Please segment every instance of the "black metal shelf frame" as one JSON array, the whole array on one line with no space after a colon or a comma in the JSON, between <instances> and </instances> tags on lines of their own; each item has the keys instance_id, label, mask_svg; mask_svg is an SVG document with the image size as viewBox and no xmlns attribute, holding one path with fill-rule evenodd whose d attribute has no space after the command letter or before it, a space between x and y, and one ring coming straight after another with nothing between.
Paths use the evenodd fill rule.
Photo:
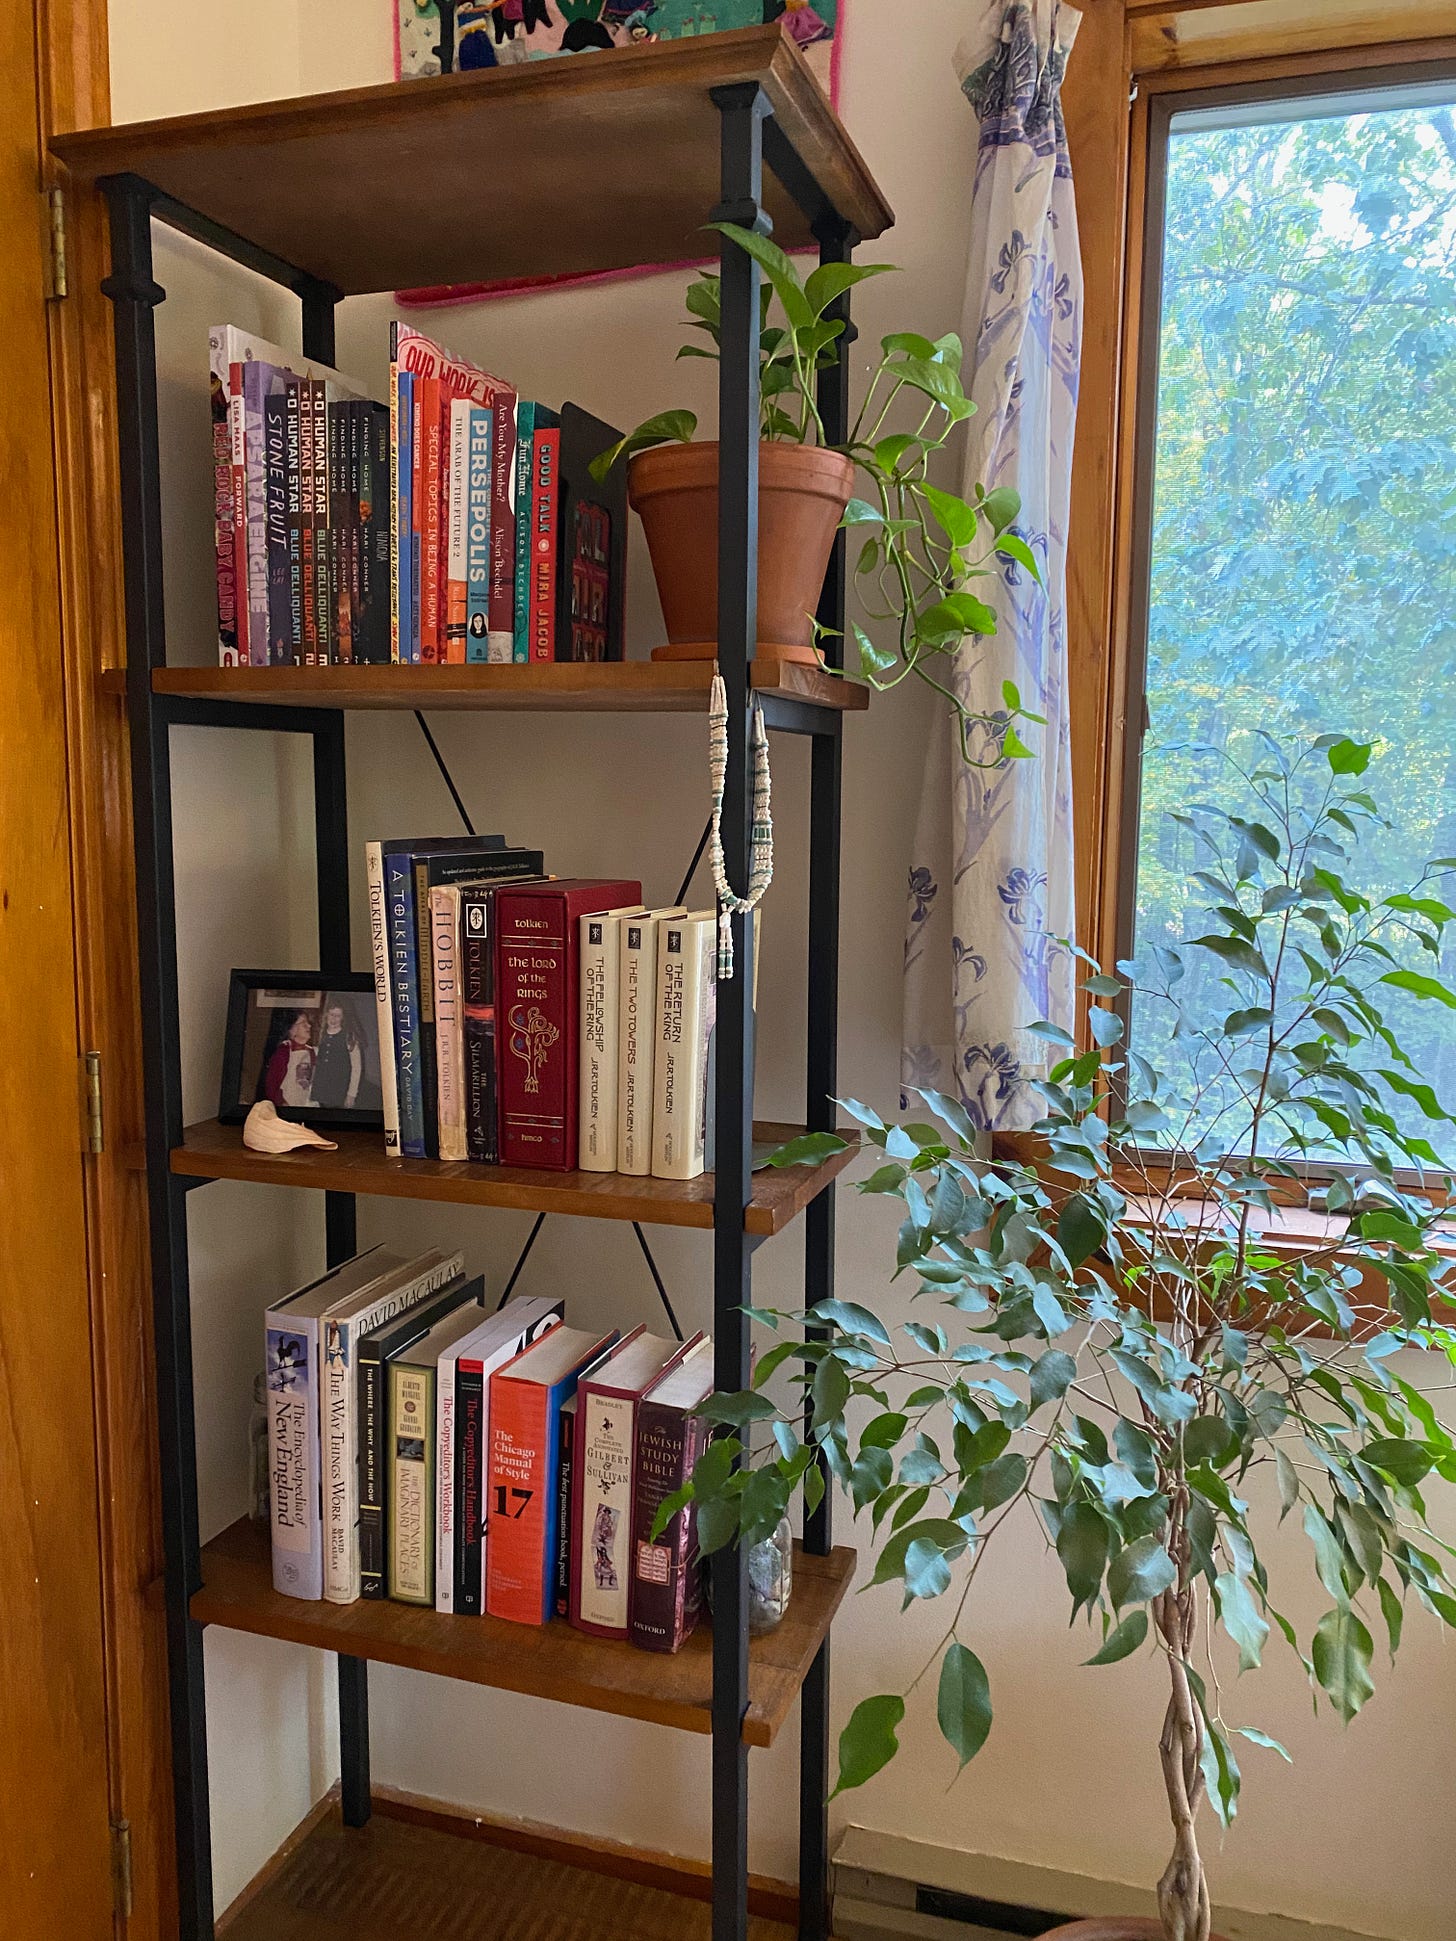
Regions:
<instances>
[{"instance_id":1,"label":"black metal shelf frame","mask_svg":"<svg viewBox=\"0 0 1456 1941\"><path fill-rule=\"evenodd\" d=\"M146 1126L181 1941L212 1941L214 1926L202 1633L188 1606L201 1584L186 1202L190 1182L170 1173L170 1154L183 1135L169 731L184 725L309 734L313 740L320 970L327 975L350 968L344 720L341 711L174 699L154 694L151 673L166 665L154 310L166 295L153 278L152 221L161 220L280 284L300 297L303 354L332 364L337 289L223 229L131 174L102 181L110 212L111 271L103 285L114 312ZM760 269L749 256L725 240L721 253L719 663L728 691L731 737L722 821L729 881L747 882L750 837L749 682L757 614ZM720 1389L749 1385L752 1241L743 1228L752 1175L752 925L734 917L737 977L719 985L714 1238L715 1374ZM832 1130L836 1076L841 809L841 714L777 697L772 725L811 736L805 1116L810 1130ZM747 1929L748 1766L741 1728L747 1707L748 1645L745 1559L735 1548L714 1557L712 1780L713 1941L744 1941ZM858 238L782 133L763 89L750 82L712 91L721 129L721 203L705 215L769 233L761 186L766 163L810 219L823 261L848 261ZM829 1643L826 1637L802 1690L800 1760L800 1941L825 1941L828 1933ZM343 1820L360 1827L370 1814L367 1662L342 1656L338 1659ZM834 1281L834 1190L831 1184L805 1211L805 1305L830 1297ZM820 604L827 658L837 663L845 608L844 535L839 535ZM831 443L848 436L848 361L844 356L819 378L819 409ZM355 1251L355 1196L326 1194L326 1261L336 1265ZM805 1547L824 1555L832 1544L829 1492L804 1525ZM847 294L836 308L850 340Z\"/></svg>"}]
</instances>

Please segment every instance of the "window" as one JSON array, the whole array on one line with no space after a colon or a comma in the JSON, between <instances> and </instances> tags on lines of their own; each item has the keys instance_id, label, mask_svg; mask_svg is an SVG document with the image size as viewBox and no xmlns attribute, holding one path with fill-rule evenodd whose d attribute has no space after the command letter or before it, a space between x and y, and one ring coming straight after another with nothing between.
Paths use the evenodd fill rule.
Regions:
<instances>
[{"instance_id":1,"label":"window","mask_svg":"<svg viewBox=\"0 0 1456 1941\"><path fill-rule=\"evenodd\" d=\"M1299 98L1164 97L1153 105L1149 272L1155 303L1139 404L1145 426L1133 645L1145 644L1146 735L1125 823L1123 954L1197 933L1206 896L1193 881L1194 838L1167 814L1229 786L1215 749L1248 760L1259 728L1305 737L1336 731L1378 745L1369 781L1396 826L1370 847L1382 881L1360 879L1381 894L1409 885L1430 857L1456 855L1456 79L1424 77L1419 82ZM1456 1098L1456 1016L1398 998L1389 1009L1404 1042L1443 1098ZM1208 1023L1235 1007L1215 962L1192 952L1186 1006ZM1130 1043L1171 1073L1169 1008L1145 1000L1131 1018ZM1437 891L1456 906L1456 880Z\"/></svg>"}]
</instances>

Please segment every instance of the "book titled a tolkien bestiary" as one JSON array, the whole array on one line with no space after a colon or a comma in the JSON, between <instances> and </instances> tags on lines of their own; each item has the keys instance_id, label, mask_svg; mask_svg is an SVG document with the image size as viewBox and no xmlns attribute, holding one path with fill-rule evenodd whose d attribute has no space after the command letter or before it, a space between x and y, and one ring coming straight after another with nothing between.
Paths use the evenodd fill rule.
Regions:
<instances>
[{"instance_id":1,"label":"book titled a tolkien bestiary","mask_svg":"<svg viewBox=\"0 0 1456 1941\"><path fill-rule=\"evenodd\" d=\"M640 903L641 885L633 880L564 879L536 885L503 885L496 894L497 944L496 1018L500 1155L502 1164L570 1170L577 1164L578 1136L579 1027L578 922L590 912Z\"/></svg>"}]
</instances>

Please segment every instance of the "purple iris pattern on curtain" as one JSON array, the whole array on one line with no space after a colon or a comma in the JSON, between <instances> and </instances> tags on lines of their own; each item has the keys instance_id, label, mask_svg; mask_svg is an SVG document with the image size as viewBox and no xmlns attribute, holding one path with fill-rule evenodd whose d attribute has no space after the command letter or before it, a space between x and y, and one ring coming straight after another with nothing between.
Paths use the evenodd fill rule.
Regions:
<instances>
[{"instance_id":1,"label":"purple iris pattern on curtain","mask_svg":"<svg viewBox=\"0 0 1456 1941\"><path fill-rule=\"evenodd\" d=\"M1013 486L1023 501L1015 528L1037 558L1044 585L1012 562L1001 562L977 591L997 612L997 635L961 650L953 678L960 697L989 719L974 750L980 767L962 761L955 725L936 715L908 884L902 1088L934 1088L958 1097L981 1129L1024 1128L1041 1115L1032 1082L1047 1065L1045 1044L1027 1028L1042 1017L1070 1027L1074 1011L1074 884L1065 598L1066 540L1082 323L1082 281L1070 163L1058 95L1079 16L1051 1L993 0L957 53L957 68L979 131L964 317L965 385L978 410L969 423L962 488ZM1026 734L1034 759L1005 759L1001 691L1006 678L1047 725Z\"/></svg>"}]
</instances>

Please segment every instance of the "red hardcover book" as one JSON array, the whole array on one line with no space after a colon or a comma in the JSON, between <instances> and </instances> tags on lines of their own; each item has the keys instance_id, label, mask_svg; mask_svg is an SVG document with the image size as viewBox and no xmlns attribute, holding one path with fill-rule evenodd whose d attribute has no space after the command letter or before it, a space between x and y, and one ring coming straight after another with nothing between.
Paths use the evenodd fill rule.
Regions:
<instances>
[{"instance_id":1,"label":"red hardcover book","mask_svg":"<svg viewBox=\"0 0 1456 1941\"><path fill-rule=\"evenodd\" d=\"M579 1022L578 918L587 913L641 903L641 884L636 880L567 879L537 884L502 885L496 896L496 993L499 1147L501 1164L572 1170L577 1162Z\"/></svg>"},{"instance_id":2,"label":"red hardcover book","mask_svg":"<svg viewBox=\"0 0 1456 1941\"><path fill-rule=\"evenodd\" d=\"M675 1653L697 1625L700 1605L700 1576L694 1504L678 1511L655 1541L651 1532L660 1505L688 1481L707 1441L708 1423L695 1412L712 1392L714 1372L710 1338L699 1334L679 1360L644 1391L637 1410L635 1472L632 1503L631 1577L628 1594L628 1628L630 1640L641 1648Z\"/></svg>"},{"instance_id":3,"label":"red hardcover book","mask_svg":"<svg viewBox=\"0 0 1456 1941\"><path fill-rule=\"evenodd\" d=\"M530 603L528 624L529 658L532 663L554 661L559 543L559 468L561 437L559 427L534 432L532 470Z\"/></svg>"},{"instance_id":4,"label":"red hardcover book","mask_svg":"<svg viewBox=\"0 0 1456 1941\"><path fill-rule=\"evenodd\" d=\"M442 451L441 385L437 377L422 380L421 419L424 445L421 463L424 502L421 524L422 537L420 662L433 664L442 660L440 594L440 551Z\"/></svg>"},{"instance_id":5,"label":"red hardcover book","mask_svg":"<svg viewBox=\"0 0 1456 1941\"><path fill-rule=\"evenodd\" d=\"M574 1627L598 1636L624 1638L628 1635L637 1414L642 1393L698 1345L651 1335L639 1326L579 1385L572 1463L572 1544L569 1618Z\"/></svg>"},{"instance_id":6,"label":"red hardcover book","mask_svg":"<svg viewBox=\"0 0 1456 1941\"><path fill-rule=\"evenodd\" d=\"M557 1479L562 1405L575 1393L579 1375L610 1347L615 1336L557 1327L489 1378L489 1536L486 1548L486 1610L491 1617L542 1625L554 1614L558 1507Z\"/></svg>"}]
</instances>

